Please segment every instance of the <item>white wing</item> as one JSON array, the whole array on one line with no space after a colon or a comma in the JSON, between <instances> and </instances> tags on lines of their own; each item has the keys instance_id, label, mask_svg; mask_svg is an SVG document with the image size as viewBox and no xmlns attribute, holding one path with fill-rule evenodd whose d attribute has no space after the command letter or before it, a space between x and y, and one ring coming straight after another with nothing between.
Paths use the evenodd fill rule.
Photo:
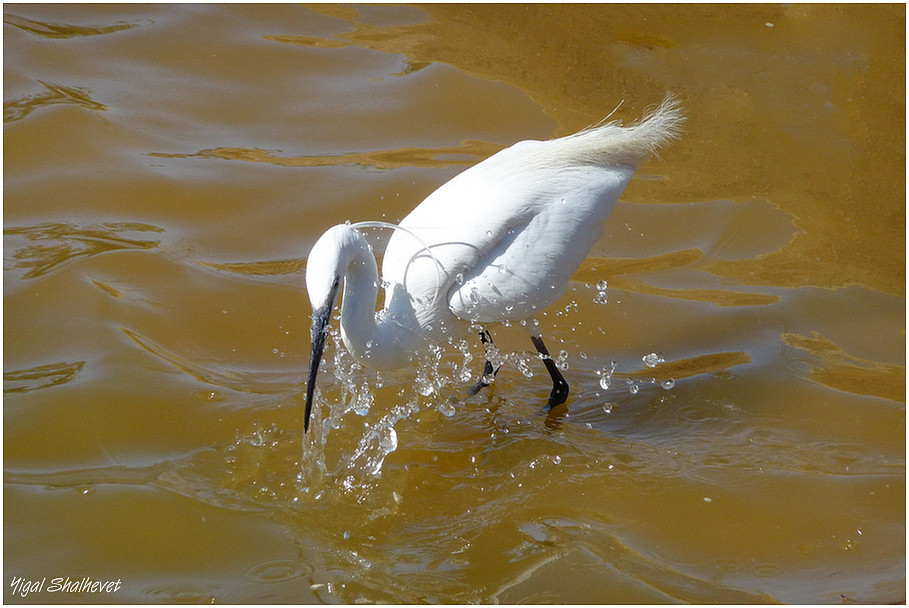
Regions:
<instances>
[{"instance_id":1,"label":"white wing","mask_svg":"<svg viewBox=\"0 0 909 608\"><path fill-rule=\"evenodd\" d=\"M639 123L626 128L611 123L551 141L523 141L496 154L445 183L400 222L407 231L396 231L389 240L383 264L383 277L391 286L386 295L387 313L415 317L421 327L444 319L452 312L460 318L487 322L524 318L550 305L563 294L570 277L590 251L615 203L630 180L636 164L677 133L682 118L676 100L669 98Z\"/></svg>"},{"instance_id":2,"label":"white wing","mask_svg":"<svg viewBox=\"0 0 909 608\"><path fill-rule=\"evenodd\" d=\"M524 141L465 171L438 189L399 224L408 230L393 233L383 260L383 279L404 286L419 319L421 308L431 315L432 304L444 304L460 318L487 322L526 317L554 302L564 291L568 281L601 232L607 216L632 175L631 167L566 166L559 162L529 163L525 161L540 156L540 149L550 142ZM394 290L389 290L385 306L392 308L406 304L400 300L393 302Z\"/></svg>"}]
</instances>

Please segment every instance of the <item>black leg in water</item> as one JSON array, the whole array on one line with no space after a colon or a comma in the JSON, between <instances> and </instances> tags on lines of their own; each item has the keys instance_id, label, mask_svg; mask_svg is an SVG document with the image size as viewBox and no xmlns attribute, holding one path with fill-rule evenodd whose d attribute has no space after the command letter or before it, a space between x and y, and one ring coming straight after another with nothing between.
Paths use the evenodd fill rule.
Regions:
<instances>
[{"instance_id":1,"label":"black leg in water","mask_svg":"<svg viewBox=\"0 0 909 608\"><path fill-rule=\"evenodd\" d=\"M476 394L490 383L485 380L491 375L494 378L501 366L494 369L492 364L487 358L485 361L483 373L479 381L468 390L468 397ZM486 330L482 330L479 335L486 351L492 343L491 335Z\"/></svg>"},{"instance_id":2,"label":"black leg in water","mask_svg":"<svg viewBox=\"0 0 909 608\"><path fill-rule=\"evenodd\" d=\"M541 336L531 334L531 339L536 349L541 355L545 366L553 382L553 387L547 405L549 411L566 401L569 393L569 386L556 365L544 343Z\"/></svg>"}]
</instances>

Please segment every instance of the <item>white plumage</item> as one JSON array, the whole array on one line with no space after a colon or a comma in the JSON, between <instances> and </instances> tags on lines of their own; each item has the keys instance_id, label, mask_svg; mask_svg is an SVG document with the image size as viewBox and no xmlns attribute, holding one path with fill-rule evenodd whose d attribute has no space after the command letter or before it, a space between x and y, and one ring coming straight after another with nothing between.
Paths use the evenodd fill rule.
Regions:
<instances>
[{"instance_id":1,"label":"white plumage","mask_svg":"<svg viewBox=\"0 0 909 608\"><path fill-rule=\"evenodd\" d=\"M683 118L675 98L670 97L639 122L626 128L613 123L590 128L573 135L548 141L521 141L468 169L437 189L398 224L386 247L382 270L386 293L384 308L375 314L379 277L372 250L355 225L344 224L331 228L316 242L307 261L306 282L313 310L313 347L305 419L308 423L315 380L334 300L342 279L341 331L345 346L359 362L377 369L399 368L450 333L463 330L469 321L484 323L526 319L555 302L565 291L571 276L590 251L612 209L631 178L638 163L677 134ZM567 386L554 366L547 365L556 387L562 382L561 401L567 394ZM532 337L537 348L545 350L538 335ZM549 405L557 400L555 387Z\"/></svg>"}]
</instances>

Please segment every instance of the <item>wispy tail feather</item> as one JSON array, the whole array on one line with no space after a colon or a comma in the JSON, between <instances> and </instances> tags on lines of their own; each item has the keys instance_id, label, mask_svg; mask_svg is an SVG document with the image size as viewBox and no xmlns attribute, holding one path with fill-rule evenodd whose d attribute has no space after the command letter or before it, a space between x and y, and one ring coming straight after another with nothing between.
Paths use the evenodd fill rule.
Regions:
<instances>
[{"instance_id":1,"label":"wispy tail feather","mask_svg":"<svg viewBox=\"0 0 909 608\"><path fill-rule=\"evenodd\" d=\"M562 147L565 149L553 153L569 162L589 164L606 165L614 164L636 166L668 142L679 137L684 119L680 103L676 97L669 93L657 108L647 113L638 121L626 127L617 122L591 127L569 136L547 142L554 147Z\"/></svg>"}]
</instances>

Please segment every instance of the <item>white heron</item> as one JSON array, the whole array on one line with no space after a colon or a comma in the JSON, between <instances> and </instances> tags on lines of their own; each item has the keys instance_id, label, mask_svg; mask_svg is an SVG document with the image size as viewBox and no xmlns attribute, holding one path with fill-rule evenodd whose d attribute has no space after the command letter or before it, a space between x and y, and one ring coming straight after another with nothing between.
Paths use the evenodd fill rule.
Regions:
<instances>
[{"instance_id":1,"label":"white heron","mask_svg":"<svg viewBox=\"0 0 909 608\"><path fill-rule=\"evenodd\" d=\"M677 101L669 95L661 105L633 125L602 124L556 140L518 142L468 169L438 188L400 222L388 241L383 262L384 307L376 313L379 277L372 248L357 228L378 223L344 224L329 228L312 247L306 267L306 285L313 310L311 334L312 347L303 426L308 430L316 380L335 300L343 284L340 325L344 346L359 363L375 369L399 369L454 332L463 332L470 325L530 319L565 293L571 276L586 257L638 164L663 144L677 136L683 118ZM570 389L544 345L536 321L525 324L554 384L547 404L550 409L565 402ZM470 392L478 391L494 371L487 359L483 378ZM484 329L480 336L485 345L489 337Z\"/></svg>"}]
</instances>

